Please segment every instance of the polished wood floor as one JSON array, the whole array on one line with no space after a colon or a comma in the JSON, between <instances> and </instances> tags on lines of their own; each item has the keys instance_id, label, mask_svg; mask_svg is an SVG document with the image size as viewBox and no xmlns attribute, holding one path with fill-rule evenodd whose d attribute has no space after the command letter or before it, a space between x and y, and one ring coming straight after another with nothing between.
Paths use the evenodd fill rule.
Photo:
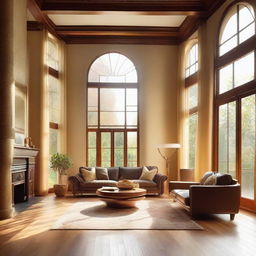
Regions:
<instances>
[{"instance_id":1,"label":"polished wood floor","mask_svg":"<svg viewBox=\"0 0 256 256\"><path fill-rule=\"evenodd\" d=\"M49 196L42 198L36 198L34 204L23 204L19 206L15 217L8 220L0 221L0 256L7 256L96 256L163 256L167 255L174 256L192 255L199 256L203 255L212 256L237 256L256 256L256 215L248 212L242 211L238 214L233 222L229 220L229 215L221 215L211 216L197 222L204 227L203 231L193 230L195 231L184 230L158 231L154 230L137 231L133 230L127 231L97 231L75 230L49 230L51 226L56 220L60 216L66 211L69 206L78 201L97 200L96 198L77 198L69 197L61 199L57 199L53 196Z\"/></svg>"}]
</instances>

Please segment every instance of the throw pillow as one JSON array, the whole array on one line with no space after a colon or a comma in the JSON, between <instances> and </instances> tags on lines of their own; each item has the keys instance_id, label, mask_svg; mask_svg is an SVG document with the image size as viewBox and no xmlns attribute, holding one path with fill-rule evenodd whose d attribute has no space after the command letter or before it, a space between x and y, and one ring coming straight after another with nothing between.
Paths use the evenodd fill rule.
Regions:
<instances>
[{"instance_id":1,"label":"throw pillow","mask_svg":"<svg viewBox=\"0 0 256 256\"><path fill-rule=\"evenodd\" d=\"M84 168L80 168L80 171L83 177L86 182L92 181L96 179L96 174L95 167L92 167L91 170L89 170L83 167Z\"/></svg>"},{"instance_id":2,"label":"throw pillow","mask_svg":"<svg viewBox=\"0 0 256 256\"><path fill-rule=\"evenodd\" d=\"M149 171L147 167L145 166L144 165L142 172L142 173L139 179L142 180L147 180L152 181L157 173L157 169L153 169Z\"/></svg>"},{"instance_id":3,"label":"throw pillow","mask_svg":"<svg viewBox=\"0 0 256 256\"><path fill-rule=\"evenodd\" d=\"M205 184L205 182L209 176L213 175L214 173L211 171L209 171L205 173L200 182L201 185Z\"/></svg>"},{"instance_id":4,"label":"throw pillow","mask_svg":"<svg viewBox=\"0 0 256 256\"><path fill-rule=\"evenodd\" d=\"M211 175L205 180L204 185L216 185L217 183L217 175L213 174Z\"/></svg>"},{"instance_id":5,"label":"throw pillow","mask_svg":"<svg viewBox=\"0 0 256 256\"><path fill-rule=\"evenodd\" d=\"M229 174L219 174L221 175L217 176L217 183L215 184L220 185L231 185L233 180L231 175Z\"/></svg>"},{"instance_id":6,"label":"throw pillow","mask_svg":"<svg viewBox=\"0 0 256 256\"><path fill-rule=\"evenodd\" d=\"M102 168L96 167L96 176L97 180L109 180L108 172L107 168Z\"/></svg>"}]
</instances>

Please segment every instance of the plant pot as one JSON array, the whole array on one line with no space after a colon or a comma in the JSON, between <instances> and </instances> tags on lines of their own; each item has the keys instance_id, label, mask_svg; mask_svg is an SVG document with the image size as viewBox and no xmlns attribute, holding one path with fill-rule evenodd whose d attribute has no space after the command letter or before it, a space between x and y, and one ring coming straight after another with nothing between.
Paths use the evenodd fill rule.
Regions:
<instances>
[{"instance_id":1,"label":"plant pot","mask_svg":"<svg viewBox=\"0 0 256 256\"><path fill-rule=\"evenodd\" d=\"M67 185L55 184L54 186L54 190L56 197L64 197L67 192Z\"/></svg>"}]
</instances>

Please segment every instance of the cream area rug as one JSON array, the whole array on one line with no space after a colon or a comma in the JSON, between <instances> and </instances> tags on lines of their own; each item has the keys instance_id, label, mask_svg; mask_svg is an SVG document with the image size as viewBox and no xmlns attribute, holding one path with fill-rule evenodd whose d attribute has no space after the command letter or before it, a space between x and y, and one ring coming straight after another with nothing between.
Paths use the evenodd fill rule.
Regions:
<instances>
[{"instance_id":1,"label":"cream area rug","mask_svg":"<svg viewBox=\"0 0 256 256\"><path fill-rule=\"evenodd\" d=\"M133 230L202 230L202 227L191 219L189 215L177 204L168 199L146 199L137 202L137 208L131 208L120 209L116 208L110 208L105 205L105 203L99 200L95 201L87 201L75 203L68 209L66 213L59 218L52 227L53 230L65 229L76 230Z\"/></svg>"}]
</instances>

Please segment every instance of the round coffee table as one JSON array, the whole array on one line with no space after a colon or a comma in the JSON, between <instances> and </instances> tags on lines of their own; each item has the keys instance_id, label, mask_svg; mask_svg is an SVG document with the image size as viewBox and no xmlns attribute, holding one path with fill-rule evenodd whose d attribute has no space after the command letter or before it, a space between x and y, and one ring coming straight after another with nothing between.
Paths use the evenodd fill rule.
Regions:
<instances>
[{"instance_id":1,"label":"round coffee table","mask_svg":"<svg viewBox=\"0 0 256 256\"><path fill-rule=\"evenodd\" d=\"M137 201L145 199L146 191L145 189L137 188L136 188L129 190L122 190L110 191L104 190L101 188L96 191L96 193L100 199L106 203L106 205L110 207L125 208L135 207Z\"/></svg>"}]
</instances>

